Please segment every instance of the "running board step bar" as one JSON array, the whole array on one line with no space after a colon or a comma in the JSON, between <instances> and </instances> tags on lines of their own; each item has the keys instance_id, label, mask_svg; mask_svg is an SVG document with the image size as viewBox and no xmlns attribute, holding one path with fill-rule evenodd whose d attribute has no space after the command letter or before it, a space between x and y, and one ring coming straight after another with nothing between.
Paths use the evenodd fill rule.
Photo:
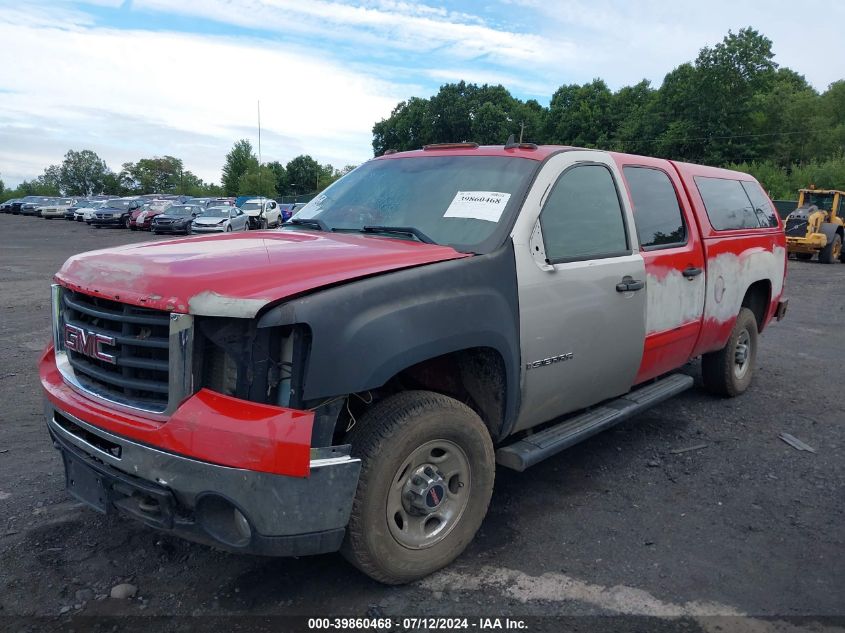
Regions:
<instances>
[{"instance_id":1,"label":"running board step bar","mask_svg":"<svg viewBox=\"0 0 845 633\"><path fill-rule=\"evenodd\" d=\"M646 386L636 389L617 399L605 402L594 408L497 450L496 459L498 464L520 472L557 453L663 401L691 387L694 381L692 377L682 374L673 374Z\"/></svg>"}]
</instances>

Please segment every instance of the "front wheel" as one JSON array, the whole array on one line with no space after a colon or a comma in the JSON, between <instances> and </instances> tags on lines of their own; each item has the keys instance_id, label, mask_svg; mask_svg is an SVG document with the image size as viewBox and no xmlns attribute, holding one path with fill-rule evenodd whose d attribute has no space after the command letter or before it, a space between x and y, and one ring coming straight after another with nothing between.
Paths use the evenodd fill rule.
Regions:
<instances>
[{"instance_id":1,"label":"front wheel","mask_svg":"<svg viewBox=\"0 0 845 633\"><path fill-rule=\"evenodd\" d=\"M225 231L228 232L232 232L232 227L230 223L228 226L227 224Z\"/></svg>"},{"instance_id":2,"label":"front wheel","mask_svg":"<svg viewBox=\"0 0 845 633\"><path fill-rule=\"evenodd\" d=\"M128 228L127 229L131 228L130 219L131 218L127 217L124 220L124 228Z\"/></svg>"},{"instance_id":3,"label":"front wheel","mask_svg":"<svg viewBox=\"0 0 845 633\"><path fill-rule=\"evenodd\" d=\"M345 440L352 445L352 455L361 458L362 467L345 540L340 552L355 566L373 579L389 584L401 584L417 580L447 565L460 555L476 534L486 513L492 493L495 474L495 457L490 435L478 415L465 405L449 397L426 391L409 391L392 396L377 404L357 422Z\"/></svg>"},{"instance_id":4,"label":"front wheel","mask_svg":"<svg viewBox=\"0 0 845 633\"><path fill-rule=\"evenodd\" d=\"M819 262L826 264L833 264L840 260L842 256L842 238L839 234L835 234L834 239L825 246L819 253Z\"/></svg>"},{"instance_id":5,"label":"front wheel","mask_svg":"<svg viewBox=\"0 0 845 633\"><path fill-rule=\"evenodd\" d=\"M702 375L705 388L718 395L734 397L743 393L750 386L757 352L758 329L756 317L749 308L741 308L727 344L719 351L703 355L702 360Z\"/></svg>"}]
</instances>

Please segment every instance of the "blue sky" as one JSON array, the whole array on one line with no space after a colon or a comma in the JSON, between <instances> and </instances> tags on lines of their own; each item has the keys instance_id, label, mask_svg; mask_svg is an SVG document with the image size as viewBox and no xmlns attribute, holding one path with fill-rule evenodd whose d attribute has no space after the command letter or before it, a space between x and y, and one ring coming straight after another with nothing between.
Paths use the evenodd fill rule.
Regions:
<instances>
[{"instance_id":1,"label":"blue sky","mask_svg":"<svg viewBox=\"0 0 845 633\"><path fill-rule=\"evenodd\" d=\"M460 80L504 84L514 95L547 103L557 86L603 77L614 90L645 78L658 86L668 70L695 57L700 47L717 42L729 31L751 25L774 40L776 61L801 73L819 90L845 76L841 40L845 3L832 0L784 1L711 0L707 2L592 0L487 0L482 2L373 0L353 3L340 0L117 0L0 2L0 175L9 187L40 174L48 164L60 162L67 149L94 149L117 171L123 162L156 155L174 154L205 180L217 182L224 157L234 141L243 137L256 141L256 101L261 100L263 159L286 162L302 152L338 166L360 163L371 156L371 127L409 96L431 96L442 83ZM798 33L799 24L809 19L815 23L809 36Z\"/></svg>"}]
</instances>

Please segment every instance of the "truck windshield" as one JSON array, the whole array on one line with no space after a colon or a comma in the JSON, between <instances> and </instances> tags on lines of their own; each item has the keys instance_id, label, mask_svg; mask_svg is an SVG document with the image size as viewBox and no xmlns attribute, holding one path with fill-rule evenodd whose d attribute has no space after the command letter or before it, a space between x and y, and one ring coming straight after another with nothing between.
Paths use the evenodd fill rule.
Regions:
<instances>
[{"instance_id":1,"label":"truck windshield","mask_svg":"<svg viewBox=\"0 0 845 633\"><path fill-rule=\"evenodd\" d=\"M319 219L331 230L364 231L365 227L396 227L416 229L439 244L449 245L459 250L483 253L493 250L502 242L509 227L509 220L517 210L540 162L523 158L460 155L456 156L424 156L369 161L334 183L295 214L294 219ZM391 237L401 237L401 233L389 232ZM405 238L414 239L411 234L406 233Z\"/></svg>"}]
</instances>

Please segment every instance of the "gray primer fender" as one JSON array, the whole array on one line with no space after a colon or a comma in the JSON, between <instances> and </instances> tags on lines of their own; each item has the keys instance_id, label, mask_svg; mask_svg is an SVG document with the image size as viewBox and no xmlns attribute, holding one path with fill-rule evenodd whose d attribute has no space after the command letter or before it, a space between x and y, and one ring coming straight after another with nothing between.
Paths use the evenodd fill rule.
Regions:
<instances>
[{"instance_id":1,"label":"gray primer fender","mask_svg":"<svg viewBox=\"0 0 845 633\"><path fill-rule=\"evenodd\" d=\"M475 347L489 347L499 352L504 362L506 377L504 422L501 436L506 435L516 417L519 405L520 381L520 362L517 283L512 242L508 239L505 245L491 253L392 272L317 291L272 308L259 319L258 328L300 323L310 327L312 340L303 382L303 400L314 400L379 388L400 371L422 361L452 352Z\"/></svg>"}]
</instances>

